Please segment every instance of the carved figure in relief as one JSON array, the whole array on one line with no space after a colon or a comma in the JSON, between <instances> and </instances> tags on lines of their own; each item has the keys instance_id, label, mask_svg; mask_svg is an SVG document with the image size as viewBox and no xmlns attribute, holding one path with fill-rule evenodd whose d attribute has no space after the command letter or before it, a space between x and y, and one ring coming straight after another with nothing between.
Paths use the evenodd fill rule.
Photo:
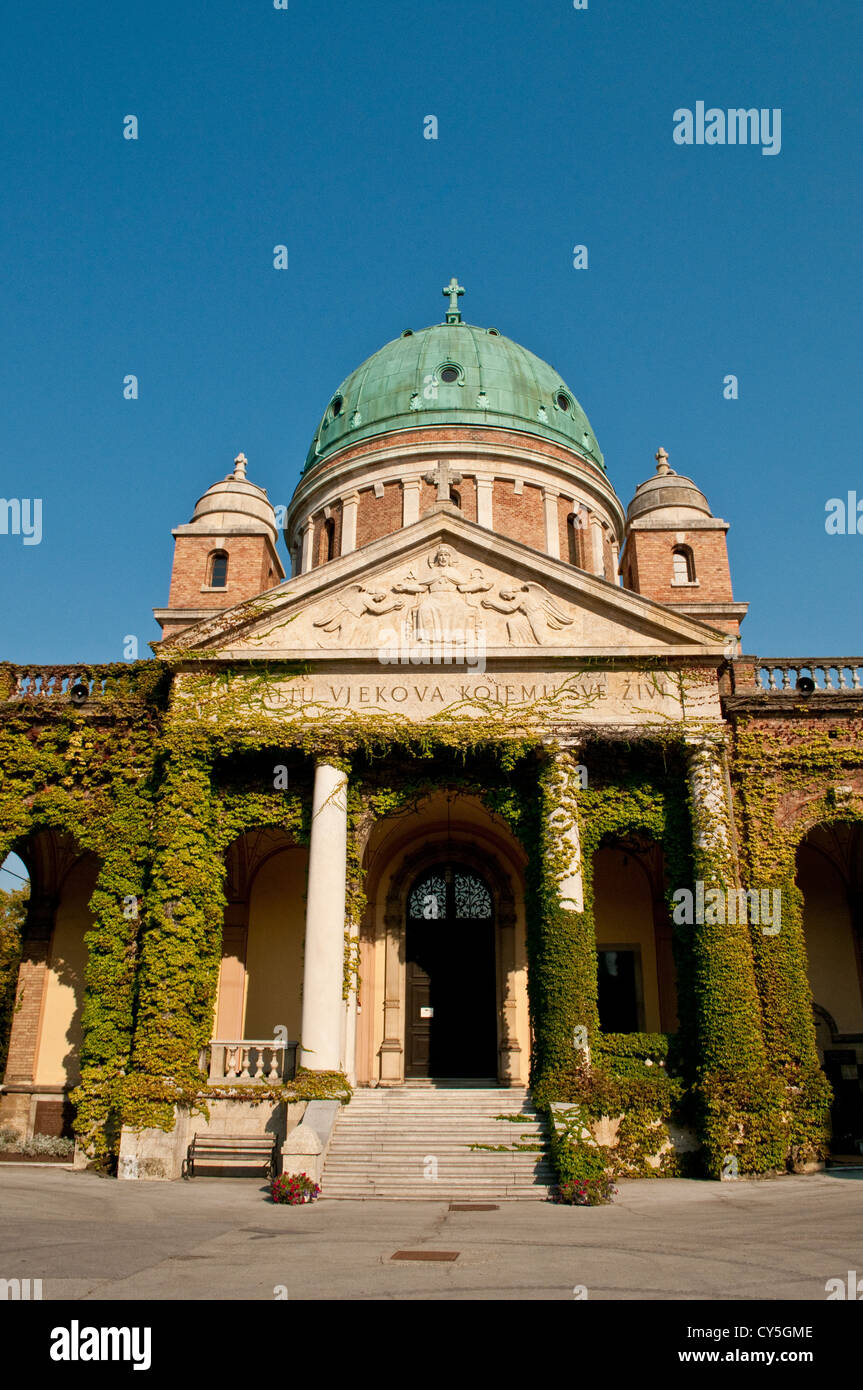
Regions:
<instances>
[{"instance_id":1,"label":"carved figure in relief","mask_svg":"<svg viewBox=\"0 0 863 1390\"><path fill-rule=\"evenodd\" d=\"M476 627L477 615L474 608L463 596L469 594L486 592L492 588L492 583L484 578L481 569L475 568L468 577L456 567L454 553L448 546L442 545L427 560L431 572L428 577L418 578L411 570L402 582L392 585L394 593L416 594L420 596L411 616L413 628L412 637L416 642L446 642L456 630L463 633Z\"/></svg>"},{"instance_id":2,"label":"carved figure in relief","mask_svg":"<svg viewBox=\"0 0 863 1390\"><path fill-rule=\"evenodd\" d=\"M319 620L315 620L313 625L325 632L338 634L342 640L350 644L354 639L363 618L368 615L379 616L404 607L404 600L394 600L384 593L368 591L359 583L354 583L335 597L339 606L336 611Z\"/></svg>"},{"instance_id":3,"label":"carved figure in relief","mask_svg":"<svg viewBox=\"0 0 863 1390\"><path fill-rule=\"evenodd\" d=\"M548 592L539 583L529 582L516 589L500 589L498 598L482 599L482 607L509 615L507 621L507 638L510 643L517 646L530 645L534 642L542 644L548 627L558 630L573 623L573 619L557 605Z\"/></svg>"}]
</instances>

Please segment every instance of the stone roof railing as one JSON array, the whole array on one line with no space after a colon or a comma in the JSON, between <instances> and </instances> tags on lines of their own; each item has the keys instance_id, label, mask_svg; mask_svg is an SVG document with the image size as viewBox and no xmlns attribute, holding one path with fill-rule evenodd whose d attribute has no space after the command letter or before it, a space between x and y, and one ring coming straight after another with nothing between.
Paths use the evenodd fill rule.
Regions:
<instances>
[{"instance_id":1,"label":"stone roof railing","mask_svg":"<svg viewBox=\"0 0 863 1390\"><path fill-rule=\"evenodd\" d=\"M794 691L827 693L834 692L863 691L863 657L789 658L754 658L756 687L768 693Z\"/></svg>"},{"instance_id":2,"label":"stone roof railing","mask_svg":"<svg viewBox=\"0 0 863 1390\"><path fill-rule=\"evenodd\" d=\"M134 691L138 669L146 662L120 664L82 665L0 664L0 700L31 703L54 702L69 702L78 705L100 700L110 689Z\"/></svg>"}]
</instances>

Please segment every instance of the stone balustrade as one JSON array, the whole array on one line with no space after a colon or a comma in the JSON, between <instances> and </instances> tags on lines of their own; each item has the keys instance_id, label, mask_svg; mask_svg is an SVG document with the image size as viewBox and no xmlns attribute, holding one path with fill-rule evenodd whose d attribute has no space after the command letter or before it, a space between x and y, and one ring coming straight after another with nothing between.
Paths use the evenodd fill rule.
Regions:
<instances>
[{"instance_id":1,"label":"stone balustrade","mask_svg":"<svg viewBox=\"0 0 863 1390\"><path fill-rule=\"evenodd\" d=\"M821 658L768 658L758 657L755 662L757 683L764 692L782 692L811 689L808 684L800 685L801 681L812 681L817 692L824 693L863 690L863 657Z\"/></svg>"},{"instance_id":2,"label":"stone balustrade","mask_svg":"<svg viewBox=\"0 0 863 1390\"><path fill-rule=\"evenodd\" d=\"M230 1039L212 1040L209 1045L209 1063L204 1059L210 1085L232 1085L279 1084L295 1076L297 1043L270 1039Z\"/></svg>"},{"instance_id":3,"label":"stone balustrade","mask_svg":"<svg viewBox=\"0 0 863 1390\"><path fill-rule=\"evenodd\" d=\"M50 699L59 699L81 703L103 696L109 683L114 684L127 673L108 666L40 665L7 665L0 670L0 699L32 701ZM131 679L132 666L128 672Z\"/></svg>"}]
</instances>

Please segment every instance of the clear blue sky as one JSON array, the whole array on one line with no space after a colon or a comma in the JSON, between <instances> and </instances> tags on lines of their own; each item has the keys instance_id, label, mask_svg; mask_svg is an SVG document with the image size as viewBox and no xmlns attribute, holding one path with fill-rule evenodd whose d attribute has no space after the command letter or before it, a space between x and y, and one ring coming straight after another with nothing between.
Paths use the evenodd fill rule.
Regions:
<instances>
[{"instance_id":1,"label":"clear blue sky","mask_svg":"<svg viewBox=\"0 0 863 1390\"><path fill-rule=\"evenodd\" d=\"M341 378L385 341L443 317L442 284L456 273L465 287L464 317L499 329L554 363L586 409L623 502L650 472L660 443L729 522L735 597L752 603L743 646L759 654L860 654L859 582L863 536L826 536L824 502L863 485L861 462L861 84L863 9L857 0L593 1L581 12L568 0L445 0L408 6L403 0L293 0L280 12L267 0L138 0L72 4L52 0L7 12L0 61L4 162L1 236L4 330L1 495L43 499L43 543L0 535L0 658L43 661L120 660L126 633L145 644L159 634L150 610L167 602L173 526L187 521L197 498L242 448L274 503L287 503L321 411ZM766 158L757 147L677 147L672 138L674 109L707 106L782 108L782 153ZM573 244L588 244L589 271L572 269ZM125 114L140 119L138 142L121 138ZM725 374L739 376L740 400L723 400ZM140 399L123 400L125 374L139 376ZM288 244L289 270L273 270L275 244ZM438 115L439 140L422 139L425 115Z\"/></svg>"}]
</instances>

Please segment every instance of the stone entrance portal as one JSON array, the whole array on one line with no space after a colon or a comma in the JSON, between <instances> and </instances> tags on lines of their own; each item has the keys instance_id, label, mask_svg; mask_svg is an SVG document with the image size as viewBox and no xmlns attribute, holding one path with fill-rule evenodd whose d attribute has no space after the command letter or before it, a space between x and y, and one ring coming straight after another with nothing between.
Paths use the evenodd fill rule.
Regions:
<instances>
[{"instance_id":1,"label":"stone entrance portal","mask_svg":"<svg viewBox=\"0 0 863 1390\"><path fill-rule=\"evenodd\" d=\"M408 897L406 927L406 973L405 1078L495 1078L498 1070L495 971L495 941L492 896L483 878L461 865L442 863L418 877Z\"/></svg>"}]
</instances>

